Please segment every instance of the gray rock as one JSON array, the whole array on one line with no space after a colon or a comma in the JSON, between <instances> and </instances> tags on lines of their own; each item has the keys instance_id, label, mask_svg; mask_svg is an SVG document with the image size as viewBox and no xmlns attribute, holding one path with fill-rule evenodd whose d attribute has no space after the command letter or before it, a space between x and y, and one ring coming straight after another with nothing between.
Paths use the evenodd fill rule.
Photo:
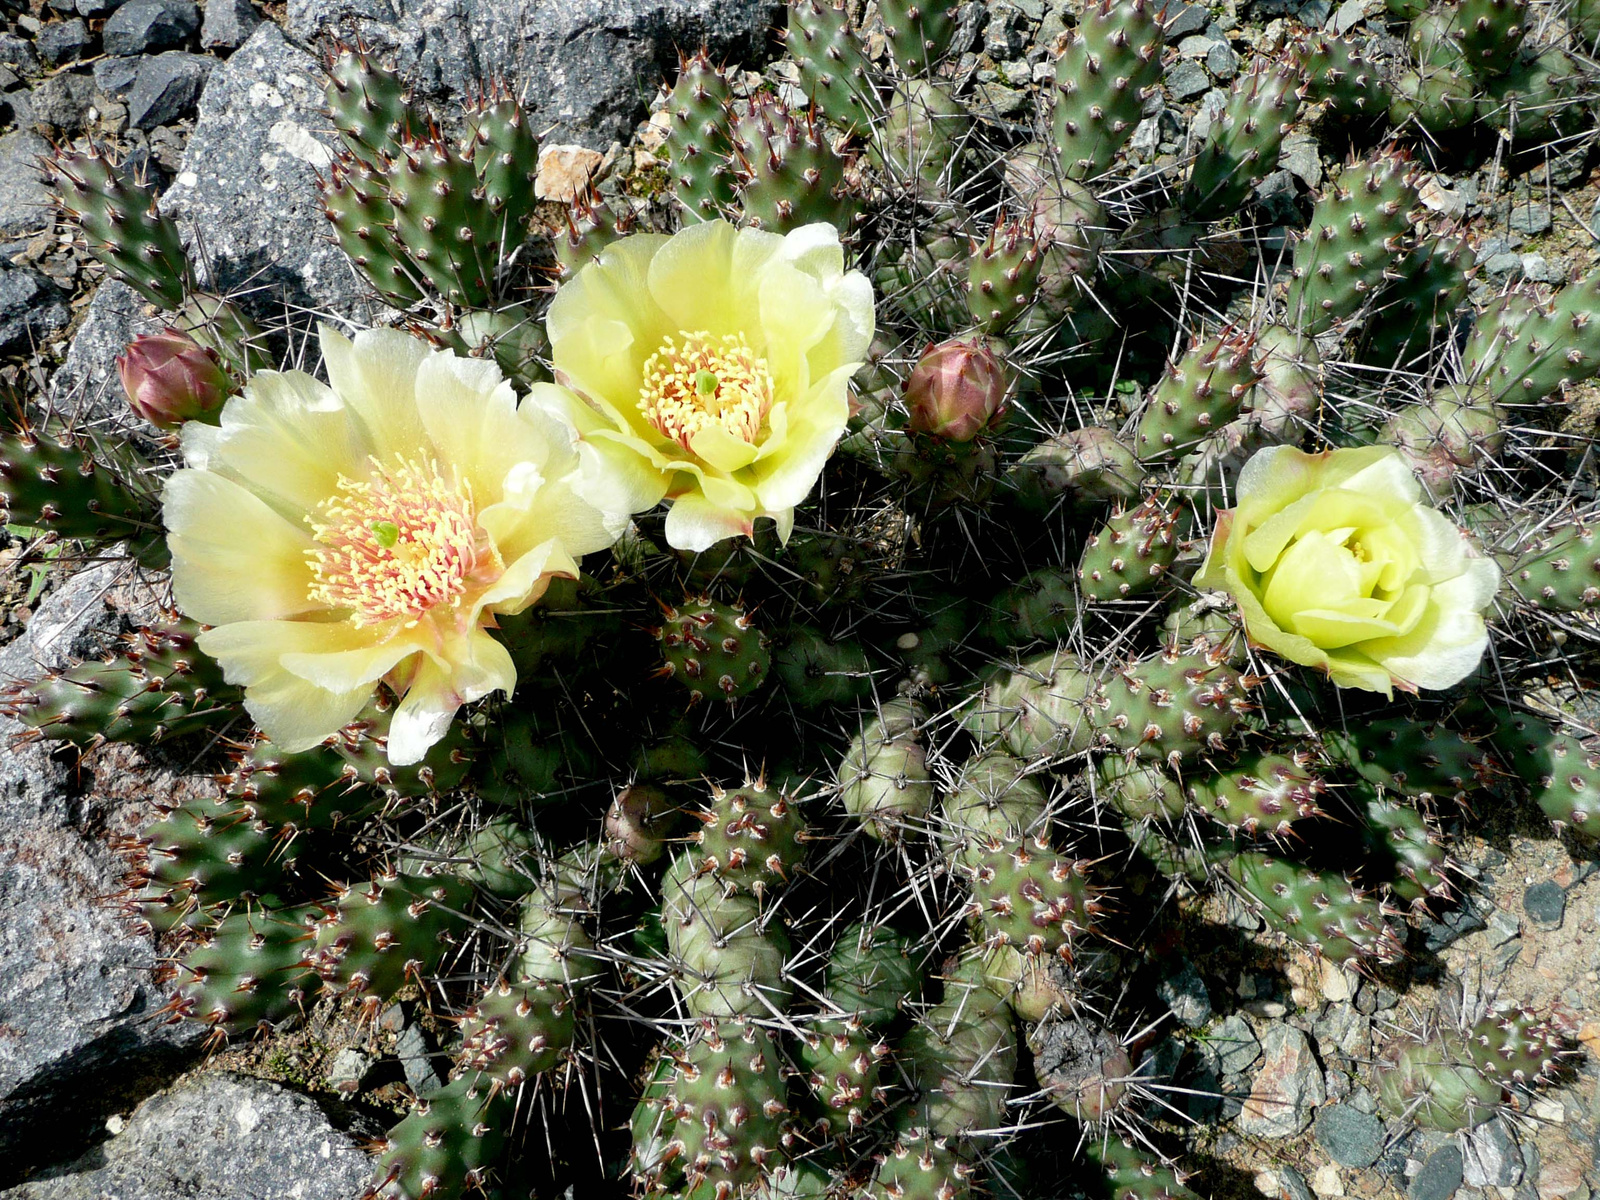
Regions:
<instances>
[{"instance_id":1,"label":"gray rock","mask_svg":"<svg viewBox=\"0 0 1600 1200\"><path fill-rule=\"evenodd\" d=\"M1458 907L1445 913L1441 920L1427 924L1424 942L1427 949L1436 952L1446 948L1468 934L1487 928L1484 910L1486 906L1482 900L1467 893ZM1520 259L1515 255L1509 255L1515 269L1520 268ZM1496 270L1492 259L1485 267L1492 274Z\"/></svg>"},{"instance_id":2,"label":"gray rock","mask_svg":"<svg viewBox=\"0 0 1600 1200\"><path fill-rule=\"evenodd\" d=\"M1299 178L1309 187L1315 188L1320 185L1323 175L1317 140L1309 135L1293 133L1284 138L1279 157L1279 166Z\"/></svg>"},{"instance_id":3,"label":"gray rock","mask_svg":"<svg viewBox=\"0 0 1600 1200\"><path fill-rule=\"evenodd\" d=\"M43 276L27 268L0 264L0 354L26 351L39 344L68 323L70 316L57 288Z\"/></svg>"},{"instance_id":4,"label":"gray rock","mask_svg":"<svg viewBox=\"0 0 1600 1200\"><path fill-rule=\"evenodd\" d=\"M1130 153L1146 160L1152 158L1159 148L1161 138L1159 117L1147 117L1140 121L1129 139L1128 148Z\"/></svg>"},{"instance_id":5,"label":"gray rock","mask_svg":"<svg viewBox=\"0 0 1600 1200\"><path fill-rule=\"evenodd\" d=\"M86 126L89 110L94 101L95 83L90 76L71 73L61 73L46 79L32 92L31 101L33 122L38 126L48 126L59 134L70 137L82 132Z\"/></svg>"},{"instance_id":6,"label":"gray rock","mask_svg":"<svg viewBox=\"0 0 1600 1200\"><path fill-rule=\"evenodd\" d=\"M1564 272L1541 255L1533 253L1520 255L1521 271L1524 278L1533 282L1558 283L1564 281Z\"/></svg>"},{"instance_id":7,"label":"gray rock","mask_svg":"<svg viewBox=\"0 0 1600 1200\"><path fill-rule=\"evenodd\" d=\"M1261 1053L1260 1044L1248 1022L1237 1014L1231 1014L1218 1022L1208 1035L1205 1042L1217 1057L1219 1073L1227 1075L1241 1075L1254 1065Z\"/></svg>"},{"instance_id":8,"label":"gray rock","mask_svg":"<svg viewBox=\"0 0 1600 1200\"><path fill-rule=\"evenodd\" d=\"M1240 61L1239 55L1226 42L1214 42L1205 55L1205 66L1213 78L1222 81L1232 80L1237 74Z\"/></svg>"},{"instance_id":9,"label":"gray rock","mask_svg":"<svg viewBox=\"0 0 1600 1200\"><path fill-rule=\"evenodd\" d=\"M108 56L95 62L92 69L93 78L97 87L109 99L122 101L133 87L144 60L141 56L125 57L112 57Z\"/></svg>"},{"instance_id":10,"label":"gray rock","mask_svg":"<svg viewBox=\"0 0 1600 1200\"><path fill-rule=\"evenodd\" d=\"M77 0L73 6L76 12L81 16L89 18L97 18L106 17L117 9L122 4L124 0Z\"/></svg>"},{"instance_id":11,"label":"gray rock","mask_svg":"<svg viewBox=\"0 0 1600 1200\"><path fill-rule=\"evenodd\" d=\"M51 393L55 402L96 421L132 426L134 422L115 371L115 360L134 336L160 331L162 323L158 315L145 313L148 304L131 289L116 280L108 280L100 285L89 305L63 363L51 380Z\"/></svg>"},{"instance_id":12,"label":"gray rock","mask_svg":"<svg viewBox=\"0 0 1600 1200\"><path fill-rule=\"evenodd\" d=\"M1314 1194L1301 1173L1293 1167L1285 1166L1277 1166L1272 1169L1271 1174L1275 1177L1277 1186L1274 1190L1278 1200L1315 1200Z\"/></svg>"},{"instance_id":13,"label":"gray rock","mask_svg":"<svg viewBox=\"0 0 1600 1200\"><path fill-rule=\"evenodd\" d=\"M1363 0L1345 0L1332 16L1330 24L1333 32L1342 35L1366 19L1366 10Z\"/></svg>"},{"instance_id":14,"label":"gray rock","mask_svg":"<svg viewBox=\"0 0 1600 1200\"><path fill-rule=\"evenodd\" d=\"M263 1080L222 1073L201 1076L141 1103L121 1133L68 1168L0 1194L0 1200L289 1200L345 1200L359 1193L371 1173L371 1158L310 1099Z\"/></svg>"},{"instance_id":15,"label":"gray rock","mask_svg":"<svg viewBox=\"0 0 1600 1200\"><path fill-rule=\"evenodd\" d=\"M1464 1182L1475 1187L1514 1187L1523 1179L1524 1165L1517 1139L1503 1117L1497 1116L1484 1124L1460 1134Z\"/></svg>"},{"instance_id":16,"label":"gray rock","mask_svg":"<svg viewBox=\"0 0 1600 1200\"><path fill-rule=\"evenodd\" d=\"M1204 59L1211 49L1217 44L1215 40L1203 35L1195 35L1184 38L1178 45L1179 53L1182 57L1198 60Z\"/></svg>"},{"instance_id":17,"label":"gray rock","mask_svg":"<svg viewBox=\"0 0 1600 1200\"><path fill-rule=\"evenodd\" d=\"M1464 1176L1463 1156L1459 1147L1452 1143L1440 1148L1430 1155L1407 1188L1408 1200L1448 1200L1462 1184Z\"/></svg>"},{"instance_id":18,"label":"gray rock","mask_svg":"<svg viewBox=\"0 0 1600 1200\"><path fill-rule=\"evenodd\" d=\"M714 59L760 64L767 53L770 27L782 8L768 0L290 0L287 15L290 35L309 44L327 30L339 30L395 52L397 66L426 92L465 96L484 79L504 75L535 107L534 126L555 128L554 140L605 149L612 140L626 140L644 112L648 95L676 61L677 47L708 45Z\"/></svg>"},{"instance_id":19,"label":"gray rock","mask_svg":"<svg viewBox=\"0 0 1600 1200\"><path fill-rule=\"evenodd\" d=\"M1189 128L1189 136L1191 149L1204 145L1216 123L1221 117L1226 109L1228 93L1220 89L1211 89L1206 93L1197 106Z\"/></svg>"},{"instance_id":20,"label":"gray rock","mask_svg":"<svg viewBox=\"0 0 1600 1200\"><path fill-rule=\"evenodd\" d=\"M123 825L132 814L147 811L154 793L177 790L175 778L156 771L118 778L117 800L84 787L76 772L44 743L23 743L0 756L0 1031L0 1184L41 1163L61 1161L75 1155L107 1115L152 1090L187 1062L202 1032L198 1025L170 1026L155 1011L162 1003L147 974L157 950L149 937L131 934L106 898L117 893L122 864L89 830ZM104 598L128 571L126 562L114 559L82 571L44 599L22 636L0 650L0 679L27 679L106 649L120 618ZM21 729L9 718L0 718L0 741L9 742Z\"/></svg>"},{"instance_id":21,"label":"gray rock","mask_svg":"<svg viewBox=\"0 0 1600 1200\"><path fill-rule=\"evenodd\" d=\"M0 241L15 239L52 226L51 199L38 168L39 159L50 151L48 144L42 137L26 130L15 130L0 137Z\"/></svg>"},{"instance_id":22,"label":"gray rock","mask_svg":"<svg viewBox=\"0 0 1600 1200\"><path fill-rule=\"evenodd\" d=\"M108 19L102 31L102 40L105 53L117 55L140 54L181 47L197 32L200 26L200 12L192 0L129 0Z\"/></svg>"},{"instance_id":23,"label":"gray rock","mask_svg":"<svg viewBox=\"0 0 1600 1200\"><path fill-rule=\"evenodd\" d=\"M1243 1133L1264 1137L1287 1137L1296 1135L1309 1125L1314 1108L1326 1100L1326 1087L1321 1068L1304 1033L1286 1024L1275 1024L1268 1027L1262 1039L1262 1061L1252 1081L1252 1090L1236 1122Z\"/></svg>"},{"instance_id":24,"label":"gray rock","mask_svg":"<svg viewBox=\"0 0 1600 1200\"><path fill-rule=\"evenodd\" d=\"M43 27L34 40L34 47L40 59L47 65L55 66L77 61L88 56L94 40L83 20L74 18L66 21L54 22Z\"/></svg>"},{"instance_id":25,"label":"gray rock","mask_svg":"<svg viewBox=\"0 0 1600 1200\"><path fill-rule=\"evenodd\" d=\"M1514 206L1511 211L1508 223L1511 229L1528 236L1537 236L1546 232L1551 228L1552 220L1549 208L1545 205L1528 203Z\"/></svg>"},{"instance_id":26,"label":"gray rock","mask_svg":"<svg viewBox=\"0 0 1600 1200\"><path fill-rule=\"evenodd\" d=\"M1168 72L1165 80L1168 91L1174 99L1181 101L1199 95L1211 87L1211 81L1204 68L1194 61L1187 59L1178 59Z\"/></svg>"},{"instance_id":27,"label":"gray rock","mask_svg":"<svg viewBox=\"0 0 1600 1200\"><path fill-rule=\"evenodd\" d=\"M1376 1162L1383 1149L1384 1133L1382 1124L1373 1116L1342 1104L1323 1108L1316 1114L1315 1131L1318 1141L1334 1160L1341 1165L1356 1168L1365 1168Z\"/></svg>"},{"instance_id":28,"label":"gray rock","mask_svg":"<svg viewBox=\"0 0 1600 1200\"><path fill-rule=\"evenodd\" d=\"M243 44L263 19L249 0L208 0L204 11L199 42L203 48L234 50Z\"/></svg>"},{"instance_id":29,"label":"gray rock","mask_svg":"<svg viewBox=\"0 0 1600 1200\"><path fill-rule=\"evenodd\" d=\"M1210 1020L1213 1012L1212 1002L1205 983L1192 961L1185 958L1177 971L1168 974L1157 986L1157 994L1184 1026L1198 1028Z\"/></svg>"},{"instance_id":30,"label":"gray rock","mask_svg":"<svg viewBox=\"0 0 1600 1200\"><path fill-rule=\"evenodd\" d=\"M1296 14L1302 23L1313 28L1321 28L1327 24L1332 10L1331 0L1309 0L1300 5Z\"/></svg>"},{"instance_id":31,"label":"gray rock","mask_svg":"<svg viewBox=\"0 0 1600 1200\"><path fill-rule=\"evenodd\" d=\"M1326 1053L1340 1053L1353 1059L1364 1060L1371 1055L1371 1021L1350 1003L1331 1003L1312 1027L1319 1046Z\"/></svg>"},{"instance_id":32,"label":"gray rock","mask_svg":"<svg viewBox=\"0 0 1600 1200\"><path fill-rule=\"evenodd\" d=\"M372 1065L372 1057L356 1047L347 1047L338 1052L329 1068L328 1082L343 1095L352 1095L358 1092Z\"/></svg>"},{"instance_id":33,"label":"gray rock","mask_svg":"<svg viewBox=\"0 0 1600 1200\"><path fill-rule=\"evenodd\" d=\"M410 1024L400 1033L395 1042L394 1054L400 1062L408 1083L417 1095L422 1096L438 1091L443 1085L434 1060L434 1056L425 1036L418 1026Z\"/></svg>"},{"instance_id":34,"label":"gray rock","mask_svg":"<svg viewBox=\"0 0 1600 1200\"><path fill-rule=\"evenodd\" d=\"M1530 886L1524 893L1523 906L1528 917L1546 928L1559 928L1564 916L1566 893L1562 887L1549 879Z\"/></svg>"},{"instance_id":35,"label":"gray rock","mask_svg":"<svg viewBox=\"0 0 1600 1200\"><path fill-rule=\"evenodd\" d=\"M10 32L0 32L0 65L8 66L22 72L30 72L38 68L39 60L33 42Z\"/></svg>"},{"instance_id":36,"label":"gray rock","mask_svg":"<svg viewBox=\"0 0 1600 1200\"><path fill-rule=\"evenodd\" d=\"M1209 11L1202 5L1179 4L1169 5L1166 11L1168 18L1165 28L1165 37L1169 44L1176 42L1188 35L1199 33L1206 28L1210 20Z\"/></svg>"},{"instance_id":37,"label":"gray rock","mask_svg":"<svg viewBox=\"0 0 1600 1200\"><path fill-rule=\"evenodd\" d=\"M147 130L170 123L192 112L205 80L217 62L214 58L178 51L170 51L145 59L140 66L135 83L127 96L129 123L136 129Z\"/></svg>"},{"instance_id":38,"label":"gray rock","mask_svg":"<svg viewBox=\"0 0 1600 1200\"><path fill-rule=\"evenodd\" d=\"M1498 947L1520 936L1521 922L1515 915L1503 909L1498 908L1489 916L1487 938L1491 947Z\"/></svg>"}]
</instances>

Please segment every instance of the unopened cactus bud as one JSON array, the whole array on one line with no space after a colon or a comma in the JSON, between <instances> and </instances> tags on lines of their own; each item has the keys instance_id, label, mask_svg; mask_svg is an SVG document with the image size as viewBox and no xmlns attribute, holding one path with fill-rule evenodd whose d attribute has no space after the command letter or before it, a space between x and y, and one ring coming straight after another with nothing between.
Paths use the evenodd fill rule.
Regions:
<instances>
[{"instance_id":1,"label":"unopened cactus bud","mask_svg":"<svg viewBox=\"0 0 1600 1200\"><path fill-rule=\"evenodd\" d=\"M905 385L905 401L910 414L908 428L944 441L969 442L992 426L1003 411L1008 382L1003 363L981 339L952 339L929 348L921 357Z\"/></svg>"},{"instance_id":2,"label":"unopened cactus bud","mask_svg":"<svg viewBox=\"0 0 1600 1200\"><path fill-rule=\"evenodd\" d=\"M225 400L237 389L215 353L177 330L168 327L163 333L136 337L115 361L122 384L134 412L160 429L171 430L197 418L215 424Z\"/></svg>"}]
</instances>

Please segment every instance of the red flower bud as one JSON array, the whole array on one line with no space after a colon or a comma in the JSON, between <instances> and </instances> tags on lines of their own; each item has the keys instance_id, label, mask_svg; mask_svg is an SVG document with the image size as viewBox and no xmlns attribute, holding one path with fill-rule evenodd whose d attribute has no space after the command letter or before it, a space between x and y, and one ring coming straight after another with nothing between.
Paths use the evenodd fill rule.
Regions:
<instances>
[{"instance_id":1,"label":"red flower bud","mask_svg":"<svg viewBox=\"0 0 1600 1200\"><path fill-rule=\"evenodd\" d=\"M214 352L174 329L169 328L162 333L135 338L116 361L120 378L133 411L159 428L170 431L193 419L212 420L235 388Z\"/></svg>"},{"instance_id":2,"label":"red flower bud","mask_svg":"<svg viewBox=\"0 0 1600 1200\"><path fill-rule=\"evenodd\" d=\"M904 394L910 417L907 428L949 442L968 442L992 426L1003 410L1008 384L1005 367L981 339L953 339L926 349L907 381Z\"/></svg>"}]
</instances>

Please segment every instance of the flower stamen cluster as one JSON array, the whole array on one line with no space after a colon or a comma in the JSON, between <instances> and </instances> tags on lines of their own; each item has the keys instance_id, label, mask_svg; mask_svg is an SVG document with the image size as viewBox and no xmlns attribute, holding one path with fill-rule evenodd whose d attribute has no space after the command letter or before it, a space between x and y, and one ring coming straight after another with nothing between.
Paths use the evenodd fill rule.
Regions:
<instances>
[{"instance_id":1,"label":"flower stamen cluster","mask_svg":"<svg viewBox=\"0 0 1600 1200\"><path fill-rule=\"evenodd\" d=\"M747 444L758 443L774 400L774 383L765 361L754 353L742 334L732 333L716 338L701 330L664 338L661 347L645 362L638 408L657 431L689 451L695 434L716 425Z\"/></svg>"}]
</instances>

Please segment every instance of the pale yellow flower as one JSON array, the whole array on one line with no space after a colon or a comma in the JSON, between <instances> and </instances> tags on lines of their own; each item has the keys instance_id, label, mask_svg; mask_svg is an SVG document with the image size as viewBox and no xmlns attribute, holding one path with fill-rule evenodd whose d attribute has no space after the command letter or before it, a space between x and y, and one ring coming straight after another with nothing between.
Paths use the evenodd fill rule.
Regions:
<instances>
[{"instance_id":1,"label":"pale yellow flower","mask_svg":"<svg viewBox=\"0 0 1600 1200\"><path fill-rule=\"evenodd\" d=\"M1314 455L1281 445L1260 451L1247 462L1238 482L1236 509L1219 515L1207 560L1196 585L1228 591L1237 603L1250 639L1295 663L1325 669L1336 685L1383 692L1446 688L1464 679L1478 664L1489 640L1482 614L1498 589L1499 573L1494 563L1477 555L1459 529L1421 499L1421 487L1398 453L1390 447L1343 449Z\"/></svg>"},{"instance_id":2,"label":"pale yellow flower","mask_svg":"<svg viewBox=\"0 0 1600 1200\"><path fill-rule=\"evenodd\" d=\"M290 752L315 745L357 716L382 679L404 696L391 722L387 752L395 764L415 763L446 732L458 706L515 685L515 668L505 649L487 632L497 615L515 614L540 599L552 576L576 576L576 557L612 544L627 515L604 514L576 495L570 481L578 465L576 433L564 415L532 396L520 404L493 362L431 351L419 340L389 329L363 332L353 342L324 327L320 341L331 387L300 371L260 372L223 409L219 427L189 421L182 430L185 467L171 476L163 496L175 598L187 616L213 627L199 643L245 691L247 709L272 740Z\"/></svg>"},{"instance_id":3,"label":"pale yellow flower","mask_svg":"<svg viewBox=\"0 0 1600 1200\"><path fill-rule=\"evenodd\" d=\"M546 316L553 363L583 437L585 493L602 506L640 512L668 498L666 538L676 548L700 551L727 537L751 534L757 517L771 517L785 540L793 526L793 509L810 493L849 416L848 384L871 341L874 326L872 288L861 272L846 271L836 229L826 224L809 225L783 236L712 220L691 225L672 237L642 234L617 240L559 290Z\"/></svg>"}]
</instances>

